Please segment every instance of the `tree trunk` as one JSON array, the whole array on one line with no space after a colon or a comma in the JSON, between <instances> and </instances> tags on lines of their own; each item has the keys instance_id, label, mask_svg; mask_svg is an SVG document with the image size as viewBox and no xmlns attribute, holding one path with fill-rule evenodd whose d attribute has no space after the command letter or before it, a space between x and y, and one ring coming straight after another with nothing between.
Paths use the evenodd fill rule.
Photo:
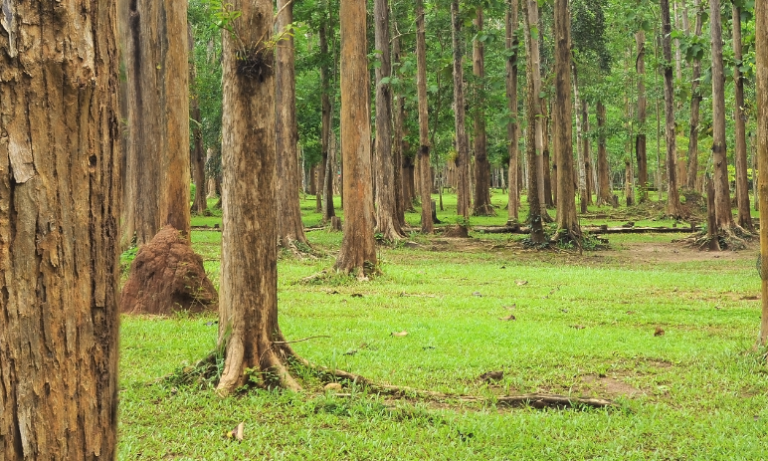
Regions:
<instances>
[{"instance_id":1,"label":"tree trunk","mask_svg":"<svg viewBox=\"0 0 768 461\"><path fill-rule=\"evenodd\" d=\"M736 190L738 214L738 225L745 229L752 231L753 229L749 203L749 190L747 172L747 152L745 124L747 120L744 99L744 81L740 69L742 58L741 9L735 5L732 7L733 13L733 42L734 56L736 63L734 69L735 105L734 115L735 123L735 148Z\"/></svg>"},{"instance_id":2,"label":"tree trunk","mask_svg":"<svg viewBox=\"0 0 768 461\"><path fill-rule=\"evenodd\" d=\"M543 230L541 195L538 189L544 185L540 183L539 170L542 166L539 158L543 150L542 135L542 115L540 103L540 64L538 34L536 32L539 26L538 3L534 0L524 0L525 37L527 61L527 90L526 101L528 124L529 128L526 133L526 154L528 165L528 192L529 214L528 220L531 226L531 241L535 243L543 243L546 237Z\"/></svg>"},{"instance_id":3,"label":"tree trunk","mask_svg":"<svg viewBox=\"0 0 768 461\"><path fill-rule=\"evenodd\" d=\"M296 115L295 58L294 38L291 31L276 45L275 92L276 114L276 142L277 172L278 244L285 248L296 248L296 242L307 244L301 215L299 189L298 185L300 181L298 158L298 129ZM277 30L281 32L288 30L293 24L293 0L277 0L277 8L279 12L277 19Z\"/></svg>"},{"instance_id":4,"label":"tree trunk","mask_svg":"<svg viewBox=\"0 0 768 461\"><path fill-rule=\"evenodd\" d=\"M543 172L543 188L542 188L544 195L543 206L547 208L554 207L555 204L553 200L551 180L552 181L551 173L550 144L550 127L551 117L546 115L547 108L547 104L542 104L542 111L545 112L543 119L543 150L542 154ZM552 222L550 217L546 222Z\"/></svg>"},{"instance_id":5,"label":"tree trunk","mask_svg":"<svg viewBox=\"0 0 768 461\"><path fill-rule=\"evenodd\" d=\"M189 99L190 109L190 116L194 123L193 135L194 145L191 151L191 162L194 172L195 195L192 207L193 211L198 214L203 214L207 208L205 170L206 157L203 148L202 121L201 113L199 105L199 99L195 83L196 79L196 67L193 53L194 47L194 38L191 26L188 22L188 43L190 55L189 64L189 77L190 95Z\"/></svg>"},{"instance_id":6,"label":"tree trunk","mask_svg":"<svg viewBox=\"0 0 768 461\"><path fill-rule=\"evenodd\" d=\"M459 0L452 0L451 6L452 20L453 62L454 93L455 130L457 153L456 163L458 172L458 181L457 214L468 223L470 214L469 151L465 123L465 106L462 55L460 40L461 36L461 19L459 15Z\"/></svg>"},{"instance_id":7,"label":"tree trunk","mask_svg":"<svg viewBox=\"0 0 768 461\"><path fill-rule=\"evenodd\" d=\"M647 170L647 138L645 129L647 113L647 101L645 89L645 63L644 59L645 55L645 33L641 30L636 33L637 54L636 69L638 77L637 85L638 129L635 141L635 145L638 170L639 194L638 201L641 203L647 199L648 175Z\"/></svg>"},{"instance_id":8,"label":"tree trunk","mask_svg":"<svg viewBox=\"0 0 768 461\"><path fill-rule=\"evenodd\" d=\"M485 86L484 81L485 77L484 46L479 37L483 30L483 9L479 6L476 11L475 26L478 36L473 42L473 72L476 79L474 105L474 153L475 157L474 174L475 196L473 214L477 216L495 216L496 213L491 204L490 197L490 166L487 153L487 140L485 114Z\"/></svg>"},{"instance_id":9,"label":"tree trunk","mask_svg":"<svg viewBox=\"0 0 768 461\"><path fill-rule=\"evenodd\" d=\"M331 100L331 91L330 76L331 72L326 63L329 59L328 38L328 24L329 21L322 21L319 32L319 39L320 53L324 60L320 68L322 90L321 101L321 158L319 176L318 193L316 197L316 211L323 213L323 221L327 223L331 217L335 216L332 198L333 197L332 182L329 186L327 179L327 172L329 168L329 159L330 139L332 135L331 126L332 111ZM322 200L329 198L331 203L324 205Z\"/></svg>"},{"instance_id":10,"label":"tree trunk","mask_svg":"<svg viewBox=\"0 0 768 461\"><path fill-rule=\"evenodd\" d=\"M130 204L123 226L123 240L131 240L135 234L137 244L148 243L161 228L169 224L186 235L190 233L189 73L187 25L187 3L168 0L131 0L129 7L130 21L122 41L126 49L126 69L128 84L128 119L129 131L128 150L125 154L126 176L124 201Z\"/></svg>"},{"instance_id":11,"label":"tree trunk","mask_svg":"<svg viewBox=\"0 0 768 461\"><path fill-rule=\"evenodd\" d=\"M757 115L757 148L759 183L760 223L760 235L762 287L762 316L759 337L759 344L764 347L768 342L768 213L761 212L768 209L768 34L764 33L768 28L768 2L758 1L755 6L756 30L762 32L756 34L756 71Z\"/></svg>"},{"instance_id":12,"label":"tree trunk","mask_svg":"<svg viewBox=\"0 0 768 461\"><path fill-rule=\"evenodd\" d=\"M406 206L403 197L404 192L403 171L403 106L404 108L403 99L397 91L392 91L393 129L394 133L393 146L394 187L397 217L402 230L406 226L405 215ZM396 70L400 68L401 56L400 40L397 31L396 17L393 16L392 23L396 35L392 40L393 67L391 74L397 76Z\"/></svg>"},{"instance_id":13,"label":"tree trunk","mask_svg":"<svg viewBox=\"0 0 768 461\"><path fill-rule=\"evenodd\" d=\"M663 52L665 64L664 69L664 88L666 121L665 126L665 137L667 149L666 161L667 165L667 182L668 186L667 215L675 217L682 217L682 211L676 178L677 174L677 166L676 139L674 105L674 78L672 65L671 22L669 0L661 0L662 31Z\"/></svg>"},{"instance_id":14,"label":"tree trunk","mask_svg":"<svg viewBox=\"0 0 768 461\"><path fill-rule=\"evenodd\" d=\"M598 156L597 165L599 188L598 205L613 205L613 196L610 178L610 169L607 156L606 137L606 106L599 100L597 104L598 140Z\"/></svg>"},{"instance_id":15,"label":"tree trunk","mask_svg":"<svg viewBox=\"0 0 768 461\"><path fill-rule=\"evenodd\" d=\"M375 71L376 85L376 102L375 173L376 231L382 234L385 240L396 241L404 236L397 213L393 156L392 147L392 86L382 79L390 79L392 70L390 50L389 21L389 8L387 0L376 0L374 5L375 37L375 46L378 53L380 64Z\"/></svg>"},{"instance_id":16,"label":"tree trunk","mask_svg":"<svg viewBox=\"0 0 768 461\"><path fill-rule=\"evenodd\" d=\"M555 74L555 99L553 105L553 144L557 169L557 215L558 239L568 235L571 239L580 237L581 233L576 215L575 200L575 193L573 179L572 112L571 89L571 18L569 0L555 0L554 7Z\"/></svg>"},{"instance_id":17,"label":"tree trunk","mask_svg":"<svg viewBox=\"0 0 768 461\"><path fill-rule=\"evenodd\" d=\"M340 9L341 15L341 122L342 154L345 213L344 236L341 249L336 264L336 269L347 274L356 272L357 278L362 279L374 271L377 265L373 221L374 214L371 183L371 154L369 77L368 67L366 27L366 0L341 0Z\"/></svg>"},{"instance_id":18,"label":"tree trunk","mask_svg":"<svg viewBox=\"0 0 768 461\"><path fill-rule=\"evenodd\" d=\"M587 212L588 199L587 198L588 191L587 186L587 177L585 167L586 165L584 151L585 144L583 141L583 134L584 124L583 119L586 111L585 106L586 102L581 100L579 96L578 85L578 74L575 62L573 65L573 86L576 116L576 139L578 179L578 188L580 203L580 212L583 214Z\"/></svg>"},{"instance_id":19,"label":"tree trunk","mask_svg":"<svg viewBox=\"0 0 768 461\"><path fill-rule=\"evenodd\" d=\"M427 234L433 233L434 229L433 225L431 192L432 186L430 160L430 151L428 117L427 81L426 66L426 36L423 0L416 0L417 38L417 44L416 48L418 73L417 78L419 133L420 144L419 155L422 211L421 221L422 233Z\"/></svg>"},{"instance_id":20,"label":"tree trunk","mask_svg":"<svg viewBox=\"0 0 768 461\"><path fill-rule=\"evenodd\" d=\"M634 205L634 198L633 189L632 185L633 177L631 166L631 162L628 157L625 161L625 188L626 206L629 207Z\"/></svg>"},{"instance_id":21,"label":"tree trunk","mask_svg":"<svg viewBox=\"0 0 768 461\"><path fill-rule=\"evenodd\" d=\"M594 204L592 196L594 189L591 159L591 147L589 139L590 128L589 123L589 105L587 101L583 99L582 104L582 118L583 128L582 133L583 151L584 171L585 175L587 204L592 205Z\"/></svg>"},{"instance_id":22,"label":"tree trunk","mask_svg":"<svg viewBox=\"0 0 768 461\"><path fill-rule=\"evenodd\" d=\"M519 23L518 10L518 0L508 0L509 4L506 16L506 45L508 56L506 63L506 92L510 121L507 125L508 151L509 155L508 176L508 221L512 223L518 222L519 216L518 186L519 182L518 173L519 156L518 139L518 101L517 92L519 43L517 32Z\"/></svg>"},{"instance_id":23,"label":"tree trunk","mask_svg":"<svg viewBox=\"0 0 768 461\"><path fill-rule=\"evenodd\" d=\"M272 36L273 9L271 0L234 0L233 7L242 14L233 24L237 37L227 33L223 34L223 95L222 146L224 167L222 253L219 317L219 344L225 347L226 362L217 391L222 395L229 395L253 376L248 370L268 372L283 386L292 389L299 389L299 385L290 375L283 363L290 350L285 344L277 343L284 340L278 324L277 309L277 231L275 119L275 86L273 50L263 44Z\"/></svg>"},{"instance_id":24,"label":"tree trunk","mask_svg":"<svg viewBox=\"0 0 768 461\"><path fill-rule=\"evenodd\" d=\"M727 167L726 129L725 122L725 94L724 89L725 83L723 59L722 28L720 10L720 0L710 0L710 18L712 62L713 140L712 153L713 151L716 220L719 228L725 230L732 228L734 224L732 215Z\"/></svg>"},{"instance_id":25,"label":"tree trunk","mask_svg":"<svg viewBox=\"0 0 768 461\"><path fill-rule=\"evenodd\" d=\"M690 115L689 141L688 152L688 162L687 187L690 191L696 189L698 170L698 145L699 123L699 111L702 98L699 88L699 80L701 76L701 60L695 59L693 64ZM700 37L702 33L702 25L703 21L702 16L701 0L694 0L696 15L695 36Z\"/></svg>"},{"instance_id":26,"label":"tree trunk","mask_svg":"<svg viewBox=\"0 0 768 461\"><path fill-rule=\"evenodd\" d=\"M72 0L65 2L5 2L0 47L0 237L2 301L0 311L0 460L83 460L116 459L118 380L118 310L121 155L117 30L119 18L116 3Z\"/></svg>"}]
</instances>

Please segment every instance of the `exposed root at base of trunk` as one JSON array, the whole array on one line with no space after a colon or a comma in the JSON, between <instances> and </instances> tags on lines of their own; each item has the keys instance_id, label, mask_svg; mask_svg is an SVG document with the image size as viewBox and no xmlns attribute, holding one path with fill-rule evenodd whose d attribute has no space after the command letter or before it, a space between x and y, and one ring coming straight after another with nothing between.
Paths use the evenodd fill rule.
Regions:
<instances>
[{"instance_id":1,"label":"exposed root at base of trunk","mask_svg":"<svg viewBox=\"0 0 768 461\"><path fill-rule=\"evenodd\" d=\"M473 216L481 216L492 217L497 216L496 211L491 204L487 204L476 208L473 211Z\"/></svg>"},{"instance_id":2,"label":"exposed root at base of trunk","mask_svg":"<svg viewBox=\"0 0 768 461\"><path fill-rule=\"evenodd\" d=\"M711 236L705 231L695 233L686 238L674 241L681 243L686 247L698 249L700 251L721 251L726 250L737 251L747 249L747 243L752 241L756 236L739 226L735 225L733 227L725 229L720 229L716 236Z\"/></svg>"},{"instance_id":3,"label":"exposed root at base of trunk","mask_svg":"<svg viewBox=\"0 0 768 461\"><path fill-rule=\"evenodd\" d=\"M313 259L324 256L324 254L313 248L308 242L294 239L285 239L279 241L279 247L288 252L298 259L308 258Z\"/></svg>"},{"instance_id":4,"label":"exposed root at base of trunk","mask_svg":"<svg viewBox=\"0 0 768 461\"><path fill-rule=\"evenodd\" d=\"M407 387L376 383L362 376L340 370L336 370L313 365L304 359L297 359L298 363L317 372L321 378L329 382L339 379L349 383L359 385L379 393L402 398L416 398L426 400L443 402L448 401L457 401L465 403L493 403L500 405L513 407L524 406L530 406L534 408L569 408L579 406L598 408L605 408L617 406L615 402L607 399L575 397L552 394L524 394L489 398L469 395L452 395L439 392L418 389Z\"/></svg>"}]
</instances>

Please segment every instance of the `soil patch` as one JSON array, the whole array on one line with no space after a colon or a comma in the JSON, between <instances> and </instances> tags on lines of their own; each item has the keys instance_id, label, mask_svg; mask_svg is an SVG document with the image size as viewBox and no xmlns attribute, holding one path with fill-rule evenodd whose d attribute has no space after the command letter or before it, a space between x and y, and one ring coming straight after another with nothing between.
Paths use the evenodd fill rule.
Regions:
<instances>
[{"instance_id":1,"label":"soil patch","mask_svg":"<svg viewBox=\"0 0 768 461\"><path fill-rule=\"evenodd\" d=\"M754 252L746 251L737 252L731 251L700 251L696 249L680 246L678 243L633 243L623 244L624 249L601 252L603 255L616 257L620 261L631 264L640 263L650 264L665 263L680 263L702 261L711 261L716 259L733 261L740 260L751 260L755 258Z\"/></svg>"}]
</instances>

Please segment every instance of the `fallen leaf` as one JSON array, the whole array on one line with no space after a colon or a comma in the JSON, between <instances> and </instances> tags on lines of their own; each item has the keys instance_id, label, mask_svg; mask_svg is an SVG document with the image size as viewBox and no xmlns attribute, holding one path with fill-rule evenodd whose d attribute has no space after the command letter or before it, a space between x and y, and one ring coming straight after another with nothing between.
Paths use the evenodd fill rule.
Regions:
<instances>
[{"instance_id":1,"label":"fallen leaf","mask_svg":"<svg viewBox=\"0 0 768 461\"><path fill-rule=\"evenodd\" d=\"M503 371L491 371L483 374L478 378L481 380L487 382L495 381L499 381L503 379L504 373Z\"/></svg>"},{"instance_id":2,"label":"fallen leaf","mask_svg":"<svg viewBox=\"0 0 768 461\"><path fill-rule=\"evenodd\" d=\"M227 432L227 437L231 439L235 439L239 441L242 441L244 437L244 422L241 422L237 427L228 433Z\"/></svg>"},{"instance_id":3,"label":"fallen leaf","mask_svg":"<svg viewBox=\"0 0 768 461\"><path fill-rule=\"evenodd\" d=\"M528 281L523 280L520 280L516 281L517 286L523 286L529 283L528 282Z\"/></svg>"},{"instance_id":4,"label":"fallen leaf","mask_svg":"<svg viewBox=\"0 0 768 461\"><path fill-rule=\"evenodd\" d=\"M353 298L362 298L364 297L363 294L355 293L354 293L350 296Z\"/></svg>"},{"instance_id":5,"label":"fallen leaf","mask_svg":"<svg viewBox=\"0 0 768 461\"><path fill-rule=\"evenodd\" d=\"M635 314L635 312L630 310L631 311L627 311L626 313L627 315L631 315Z\"/></svg>"},{"instance_id":6,"label":"fallen leaf","mask_svg":"<svg viewBox=\"0 0 768 461\"><path fill-rule=\"evenodd\" d=\"M401 332L395 332L391 333L391 336L396 337L404 337L408 335L408 333L407 331L403 331Z\"/></svg>"},{"instance_id":7,"label":"fallen leaf","mask_svg":"<svg viewBox=\"0 0 768 461\"><path fill-rule=\"evenodd\" d=\"M512 304L514 305L507 306L503 306L505 309L510 310L514 310L516 308L516 304Z\"/></svg>"},{"instance_id":8,"label":"fallen leaf","mask_svg":"<svg viewBox=\"0 0 768 461\"><path fill-rule=\"evenodd\" d=\"M484 296L479 292L478 293L477 291L473 293L473 296L480 297Z\"/></svg>"},{"instance_id":9,"label":"fallen leaf","mask_svg":"<svg viewBox=\"0 0 768 461\"><path fill-rule=\"evenodd\" d=\"M514 315L510 315L507 317L503 318L499 318L499 320L504 321L512 321L516 320L516 317Z\"/></svg>"},{"instance_id":10,"label":"fallen leaf","mask_svg":"<svg viewBox=\"0 0 768 461\"><path fill-rule=\"evenodd\" d=\"M566 313L570 312L569 311L568 309L561 309L561 312Z\"/></svg>"},{"instance_id":11,"label":"fallen leaf","mask_svg":"<svg viewBox=\"0 0 768 461\"><path fill-rule=\"evenodd\" d=\"M582 330L586 328L585 326L581 325L574 325L570 327L577 330Z\"/></svg>"},{"instance_id":12,"label":"fallen leaf","mask_svg":"<svg viewBox=\"0 0 768 461\"><path fill-rule=\"evenodd\" d=\"M342 390L342 385L339 383L337 383L333 382L335 383L329 383L324 386L324 390L329 391L338 391Z\"/></svg>"},{"instance_id":13,"label":"fallen leaf","mask_svg":"<svg viewBox=\"0 0 768 461\"><path fill-rule=\"evenodd\" d=\"M662 336L666 333L665 332L662 328L658 327L657 327L655 331L654 336Z\"/></svg>"},{"instance_id":14,"label":"fallen leaf","mask_svg":"<svg viewBox=\"0 0 768 461\"><path fill-rule=\"evenodd\" d=\"M349 356L354 356L358 351L355 349L351 349L347 351L342 355Z\"/></svg>"}]
</instances>

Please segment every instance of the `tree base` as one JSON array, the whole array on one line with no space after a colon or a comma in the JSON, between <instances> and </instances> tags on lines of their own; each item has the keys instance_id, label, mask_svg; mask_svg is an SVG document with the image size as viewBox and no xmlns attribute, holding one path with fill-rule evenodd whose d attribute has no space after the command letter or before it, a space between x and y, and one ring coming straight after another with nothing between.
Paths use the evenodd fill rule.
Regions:
<instances>
[{"instance_id":1,"label":"tree base","mask_svg":"<svg viewBox=\"0 0 768 461\"><path fill-rule=\"evenodd\" d=\"M177 311L185 311L196 313L217 310L218 296L214 286L205 274L202 258L193 251L188 241L174 228L169 226L162 229L151 242L141 247L131 266L130 274L121 294L120 309L121 313L138 314L169 315Z\"/></svg>"},{"instance_id":2,"label":"tree base","mask_svg":"<svg viewBox=\"0 0 768 461\"><path fill-rule=\"evenodd\" d=\"M747 249L747 244L755 238L755 235L738 226L735 225L727 229L720 229L718 233L714 236L710 236L708 232L703 231L695 233L688 237L677 241L683 243L685 247L694 248L703 251L722 251L726 250L737 251Z\"/></svg>"},{"instance_id":3,"label":"tree base","mask_svg":"<svg viewBox=\"0 0 768 461\"><path fill-rule=\"evenodd\" d=\"M468 226L460 225L454 225L456 226L447 227L443 233L443 237L450 238L470 238L469 234L469 230Z\"/></svg>"},{"instance_id":4,"label":"tree base","mask_svg":"<svg viewBox=\"0 0 768 461\"><path fill-rule=\"evenodd\" d=\"M488 204L484 204L477 207L473 210L473 216L479 216L492 217L497 216L496 210L494 209L492 205Z\"/></svg>"}]
</instances>

